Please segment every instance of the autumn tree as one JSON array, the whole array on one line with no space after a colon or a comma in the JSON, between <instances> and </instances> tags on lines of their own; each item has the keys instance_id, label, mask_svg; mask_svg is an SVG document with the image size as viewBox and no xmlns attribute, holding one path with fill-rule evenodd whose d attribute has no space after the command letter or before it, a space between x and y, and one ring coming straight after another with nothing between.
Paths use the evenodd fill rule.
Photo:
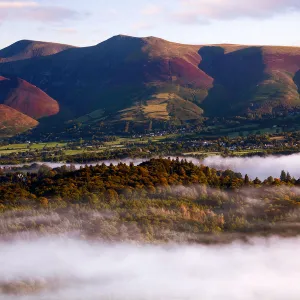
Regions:
<instances>
[{"instance_id":1,"label":"autumn tree","mask_svg":"<svg viewBox=\"0 0 300 300\"><path fill-rule=\"evenodd\" d=\"M244 180L244 183L245 185L249 185L250 181L249 177L246 173Z\"/></svg>"}]
</instances>

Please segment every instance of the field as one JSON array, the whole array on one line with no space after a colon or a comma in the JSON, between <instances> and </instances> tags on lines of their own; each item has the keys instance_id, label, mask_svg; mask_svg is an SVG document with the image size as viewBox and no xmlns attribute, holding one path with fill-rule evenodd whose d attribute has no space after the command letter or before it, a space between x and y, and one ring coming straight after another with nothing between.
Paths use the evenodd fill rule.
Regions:
<instances>
[{"instance_id":1,"label":"field","mask_svg":"<svg viewBox=\"0 0 300 300\"><path fill-rule=\"evenodd\" d=\"M147 145L150 140L152 144L153 143L160 143L170 139L175 141L178 137L178 135L170 135L163 136L156 136L145 138L131 138L117 137L115 141L105 142L100 148L92 146L77 146L76 149L71 148L68 144L64 142L34 143L29 143L11 144L3 146L0 146L0 155L6 155L14 153L21 153L39 151L43 150L51 153L52 150L61 150L62 154L70 156L75 155L79 155L85 153L99 153L107 151L113 152L117 150L126 149L129 147L126 145L142 144Z\"/></svg>"},{"instance_id":2,"label":"field","mask_svg":"<svg viewBox=\"0 0 300 300\"><path fill-rule=\"evenodd\" d=\"M134 104L130 107L123 110L119 111L115 118L118 120L138 122L151 120L164 121L174 120L187 121L201 119L202 113L203 115L203 110L192 102L185 100L176 93L171 92L169 93L161 93L153 94L147 97L147 99L141 99Z\"/></svg>"},{"instance_id":3,"label":"field","mask_svg":"<svg viewBox=\"0 0 300 300\"><path fill-rule=\"evenodd\" d=\"M133 135L111 136L81 139L75 139L71 142L24 143L4 145L0 147L0 155L4 165L42 161L48 161L55 162L60 161L85 163L113 159L120 159L128 157L135 158L142 158L154 156L177 156L175 155L196 156L227 155L241 156L257 154L290 153L294 153L300 151L300 135L295 131L291 134L288 127L274 125L270 122L265 124L261 124L255 120L251 123L240 123L240 126L234 127L234 119L228 126L220 124L213 125L196 131L192 128L187 128L180 130L174 130L154 131L151 133L137 133ZM145 111L151 114L152 112L157 114L162 112L159 108L166 103L161 103L157 100L150 100L153 104L145 106ZM247 140L249 144L244 144Z\"/></svg>"},{"instance_id":4,"label":"field","mask_svg":"<svg viewBox=\"0 0 300 300\"><path fill-rule=\"evenodd\" d=\"M168 120L170 119L169 112L168 114L167 108L168 104L166 103L154 100L152 101L148 101L146 106L143 107L143 111L146 118L149 119Z\"/></svg>"}]
</instances>

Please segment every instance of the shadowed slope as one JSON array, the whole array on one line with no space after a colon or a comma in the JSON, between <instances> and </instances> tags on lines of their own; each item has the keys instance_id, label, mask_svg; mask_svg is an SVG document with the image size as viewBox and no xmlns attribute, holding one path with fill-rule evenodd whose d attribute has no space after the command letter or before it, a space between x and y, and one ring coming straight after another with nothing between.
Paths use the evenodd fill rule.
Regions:
<instances>
[{"instance_id":1,"label":"shadowed slope","mask_svg":"<svg viewBox=\"0 0 300 300\"><path fill-rule=\"evenodd\" d=\"M204 47L200 49L199 53L202 57L202 61L199 67L209 74L215 79L214 86L209 92L208 96L203 103L203 107L208 115L224 115L238 113L242 106L247 105L247 102L253 98L255 92L253 88L264 79L264 66L261 48L257 47L251 47L237 50L232 52L226 53L223 47Z\"/></svg>"},{"instance_id":2,"label":"shadowed slope","mask_svg":"<svg viewBox=\"0 0 300 300\"><path fill-rule=\"evenodd\" d=\"M298 89L293 79L295 72L300 69L300 49L293 47L260 47L258 46L252 47L229 45L222 46L213 46L201 47L199 54L203 57L199 67L214 78L214 86L210 91L202 106L206 113L211 116L219 115L228 116L226 115L253 114L271 114L279 110L288 110L300 107L300 102Z\"/></svg>"},{"instance_id":3,"label":"shadowed slope","mask_svg":"<svg viewBox=\"0 0 300 300\"><path fill-rule=\"evenodd\" d=\"M295 75L294 79L295 85L296 83L298 90L299 95L300 93L300 69Z\"/></svg>"}]
</instances>

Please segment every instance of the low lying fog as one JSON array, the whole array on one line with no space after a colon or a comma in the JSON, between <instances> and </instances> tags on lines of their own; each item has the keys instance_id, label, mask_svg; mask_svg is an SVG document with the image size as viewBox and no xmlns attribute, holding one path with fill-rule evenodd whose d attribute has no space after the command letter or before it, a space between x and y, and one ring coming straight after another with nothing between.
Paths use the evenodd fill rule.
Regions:
<instances>
[{"instance_id":1,"label":"low lying fog","mask_svg":"<svg viewBox=\"0 0 300 300\"><path fill-rule=\"evenodd\" d=\"M54 237L29 241L9 242L0 242L0 299L11 300L35 300L39 299L56 300L60 299L69 300L85 299L89 300L98 299L156 299L162 299L166 300L175 299L233 300L238 299L252 300L263 299L279 300L286 299L299 299L300 291L299 279L300 275L300 258L296 251L300 245L300 239L274 239L266 240L258 239L249 244L236 244L220 246L154 246L121 244L111 245ZM17 292L25 294L20 296Z\"/></svg>"},{"instance_id":2,"label":"low lying fog","mask_svg":"<svg viewBox=\"0 0 300 300\"><path fill-rule=\"evenodd\" d=\"M253 179L257 177L262 180L270 176L277 178L279 178L281 171L284 170L288 172L293 176L298 179L300 176L300 153L298 154L289 155L283 156L276 156L258 157L260 156L252 157L230 157L224 158L220 156L211 156L206 158L201 162L205 165L219 169L231 169L237 172L241 172L243 175L247 174Z\"/></svg>"},{"instance_id":3,"label":"low lying fog","mask_svg":"<svg viewBox=\"0 0 300 300\"><path fill-rule=\"evenodd\" d=\"M120 163L124 163L129 165L132 161L135 165L138 165L149 159L134 159L127 158L123 159L105 160L101 161L88 163L79 164L81 163L73 163L53 162L38 162L25 164L7 165L0 165L0 167L5 168L23 167L25 165L37 164L40 165L44 164L52 168L57 168L62 166L65 165L67 166L74 165L77 169L81 167L85 167L87 165L91 166L89 165L96 166L94 165L105 163L103 164L109 165L111 164L116 165Z\"/></svg>"},{"instance_id":4,"label":"low lying fog","mask_svg":"<svg viewBox=\"0 0 300 300\"><path fill-rule=\"evenodd\" d=\"M258 157L260 156L250 157L229 157L225 158L221 156L210 156L202 160L191 157L180 157L180 159L185 159L194 163L195 164L201 164L223 170L230 169L234 171L242 173L243 175L248 174L253 180L257 177L262 180L263 180L270 176L277 178L279 177L282 170L284 170L288 172L297 179L300 177L300 152L299 154L276 156ZM121 162L128 164L132 162L137 166L148 159L132 159L128 158L128 159L102 161L98 162L88 163L88 165L94 165L104 163L107 165L111 164L115 165ZM44 164L54 168L62 166L65 163L52 163L48 162ZM78 169L80 166L84 166L87 164L74 164ZM8 165L3 165L0 167L13 167ZM171 157L172 159L176 159L176 157ZM21 164L16 166L22 166Z\"/></svg>"}]
</instances>

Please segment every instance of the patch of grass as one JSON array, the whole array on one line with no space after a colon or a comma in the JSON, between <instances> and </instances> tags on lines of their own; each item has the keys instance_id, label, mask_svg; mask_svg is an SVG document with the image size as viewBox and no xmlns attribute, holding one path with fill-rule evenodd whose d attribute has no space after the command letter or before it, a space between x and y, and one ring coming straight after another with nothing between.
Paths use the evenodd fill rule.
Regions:
<instances>
[{"instance_id":1,"label":"patch of grass","mask_svg":"<svg viewBox=\"0 0 300 300\"><path fill-rule=\"evenodd\" d=\"M276 137L271 137L270 140L275 140L280 141L285 140L285 137L283 136L274 136Z\"/></svg>"},{"instance_id":2,"label":"patch of grass","mask_svg":"<svg viewBox=\"0 0 300 300\"><path fill-rule=\"evenodd\" d=\"M28 144L22 143L24 144L10 144L5 146L1 146L0 149L0 154L7 154L12 153L25 152L31 150L40 150L50 148L56 148L54 147L61 148L65 148L67 145L67 143L62 143L50 142L48 143L44 143Z\"/></svg>"},{"instance_id":3,"label":"patch of grass","mask_svg":"<svg viewBox=\"0 0 300 300\"><path fill-rule=\"evenodd\" d=\"M104 112L104 110L100 109L92 112L76 119L76 121L82 123L95 122L103 118Z\"/></svg>"},{"instance_id":4,"label":"patch of grass","mask_svg":"<svg viewBox=\"0 0 300 300\"><path fill-rule=\"evenodd\" d=\"M170 118L169 114L167 110L167 103L155 104L155 99L152 103L152 101L148 101L146 106L143 107L145 118L150 119L165 120L169 120Z\"/></svg>"},{"instance_id":5,"label":"patch of grass","mask_svg":"<svg viewBox=\"0 0 300 300\"><path fill-rule=\"evenodd\" d=\"M6 149L15 150L22 149L26 148L28 144L9 144L11 145L4 146L0 146L0 151L3 150L8 150Z\"/></svg>"},{"instance_id":6,"label":"patch of grass","mask_svg":"<svg viewBox=\"0 0 300 300\"><path fill-rule=\"evenodd\" d=\"M119 111L115 118L117 120L127 121L144 122L150 120L154 120L167 121L172 119L184 121L200 119L203 113L203 110L195 104L182 98L174 93L158 93L150 96L146 99L142 99L138 101L132 106L123 110Z\"/></svg>"},{"instance_id":7,"label":"patch of grass","mask_svg":"<svg viewBox=\"0 0 300 300\"><path fill-rule=\"evenodd\" d=\"M200 151L197 151L193 152L184 153L182 154L186 156L193 155L208 155L210 156L221 155L221 152L210 152Z\"/></svg>"}]
</instances>

